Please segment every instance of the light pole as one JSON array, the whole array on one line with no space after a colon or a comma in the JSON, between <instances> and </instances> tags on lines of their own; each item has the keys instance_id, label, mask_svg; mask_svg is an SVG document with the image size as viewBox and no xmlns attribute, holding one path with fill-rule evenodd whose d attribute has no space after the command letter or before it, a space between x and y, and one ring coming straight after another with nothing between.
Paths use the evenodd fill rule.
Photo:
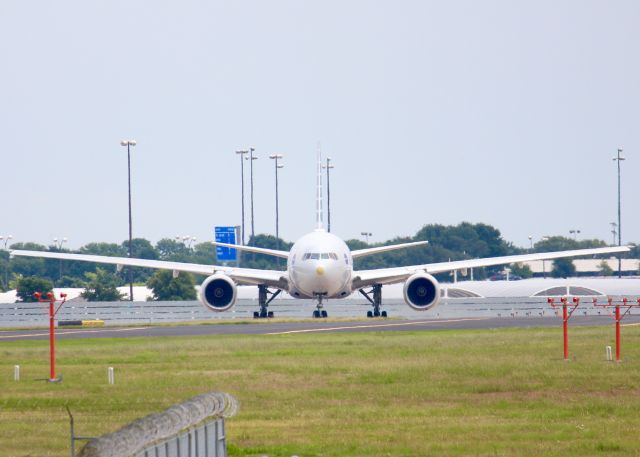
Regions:
<instances>
[{"instance_id":1,"label":"light pole","mask_svg":"<svg viewBox=\"0 0 640 457\"><path fill-rule=\"evenodd\" d=\"M10 240L14 238L13 237L12 235L7 235L9 236L0 236L0 242L3 242L4 248L4 250L7 250L7 246Z\"/></svg>"},{"instance_id":2,"label":"light pole","mask_svg":"<svg viewBox=\"0 0 640 457\"><path fill-rule=\"evenodd\" d=\"M274 160L275 178L275 187L276 209L276 245L278 250L280 249L279 236L279 209L278 186L278 169L284 168L284 165L278 162L283 158L283 154L273 154L268 157Z\"/></svg>"},{"instance_id":3,"label":"light pole","mask_svg":"<svg viewBox=\"0 0 640 457\"><path fill-rule=\"evenodd\" d=\"M243 158L244 160L244 155L250 152L247 150L237 150L235 154L238 154L240 158L241 170L241 209L242 213L241 220L241 237L242 241L241 244L244 245L245 243L245 220L244 215L245 217L244 198L244 165Z\"/></svg>"},{"instance_id":4,"label":"light pole","mask_svg":"<svg viewBox=\"0 0 640 457\"><path fill-rule=\"evenodd\" d=\"M120 144L127 147L127 157L128 179L128 203L129 225L128 255L132 259L132 214L131 191L131 170L130 149L132 146L136 146L137 142L134 140L122 140ZM131 267L128 268L129 283L130 293L129 292L130 301L133 301L133 271Z\"/></svg>"},{"instance_id":5,"label":"light pole","mask_svg":"<svg viewBox=\"0 0 640 457\"><path fill-rule=\"evenodd\" d=\"M618 245L621 246L621 167L620 162L627 159L621 156L623 149L618 147L617 152L617 156L612 159L617 162L617 184L618 206L618 220L617 229L618 241ZM618 276L620 279L622 275L621 268L621 257L619 254L618 259Z\"/></svg>"},{"instance_id":6,"label":"light pole","mask_svg":"<svg viewBox=\"0 0 640 457\"><path fill-rule=\"evenodd\" d=\"M335 168L331 163L331 158L327 157L326 160L326 165L323 165L323 168L326 168L327 172L327 231L331 233L330 200L330 169Z\"/></svg>"},{"instance_id":7,"label":"light pole","mask_svg":"<svg viewBox=\"0 0 640 457\"><path fill-rule=\"evenodd\" d=\"M617 224L616 222L612 222L610 223L612 230L611 228L612 238L612 245L615 245L616 243L617 228Z\"/></svg>"},{"instance_id":8,"label":"light pole","mask_svg":"<svg viewBox=\"0 0 640 457\"><path fill-rule=\"evenodd\" d=\"M366 239L366 243L368 246L369 242L369 237L373 235L372 234L371 232L361 232L361 235L365 237Z\"/></svg>"},{"instance_id":9,"label":"light pole","mask_svg":"<svg viewBox=\"0 0 640 457\"><path fill-rule=\"evenodd\" d=\"M582 232L578 229L572 229L568 232L574 236L574 240L577 240L577 235L581 233Z\"/></svg>"},{"instance_id":10,"label":"light pole","mask_svg":"<svg viewBox=\"0 0 640 457\"><path fill-rule=\"evenodd\" d=\"M546 279L546 266L544 258L542 261L543 271L543 279ZM549 239L549 237L547 236L543 236L541 239L541 241L548 241Z\"/></svg>"},{"instance_id":11,"label":"light pole","mask_svg":"<svg viewBox=\"0 0 640 457\"><path fill-rule=\"evenodd\" d=\"M58 251L61 251L64 243L67 243L68 239L67 237L57 238L53 238L54 245ZM62 261L60 258L59 263L59 281L61 281L62 277Z\"/></svg>"},{"instance_id":12,"label":"light pole","mask_svg":"<svg viewBox=\"0 0 640 457\"><path fill-rule=\"evenodd\" d=\"M253 161L259 159L253 155L255 148L251 147L250 150L250 157L248 158L250 161L250 182L251 204L251 237L253 240L255 236L254 215L254 198L253 165Z\"/></svg>"},{"instance_id":13,"label":"light pole","mask_svg":"<svg viewBox=\"0 0 640 457\"><path fill-rule=\"evenodd\" d=\"M190 250L192 246L192 245L196 240L196 238L188 235L182 237L178 236L175 238L179 241L183 241L182 242L188 250Z\"/></svg>"}]
</instances>

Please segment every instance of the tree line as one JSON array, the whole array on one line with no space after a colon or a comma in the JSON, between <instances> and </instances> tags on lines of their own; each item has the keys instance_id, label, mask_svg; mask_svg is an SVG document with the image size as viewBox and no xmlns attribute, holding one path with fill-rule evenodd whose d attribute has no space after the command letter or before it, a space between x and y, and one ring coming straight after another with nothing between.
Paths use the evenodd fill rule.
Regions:
<instances>
[{"instance_id":1,"label":"tree line","mask_svg":"<svg viewBox=\"0 0 640 457\"><path fill-rule=\"evenodd\" d=\"M577 240L561 236L546 237L536 242L531 249L520 248L504 240L499 230L487 224L464 222L453 226L434 224L425 225L412 237L398 237L381 243L371 244L355 239L345 241L351 250L416 241L428 241L428 245L394 251L356 259L353 266L357 269L370 269L529 253L608 246L603 240ZM19 257L10 260L8 251L0 251L0 290L17 288L21 300L29 301L33 290L44 291L56 287L84 288L83 297L91 301L112 301L126 298L115 289L128 283L128 268L116 272L114 267L83 262ZM144 238L134 238L132 242L132 256L136 258L204 264L218 264L215 246L207 241L190 246L174 239L165 238L154 244ZM195 299L195 285L205 278L183 272L176 278L168 271L140 268L132 268L134 284L150 286L156 300ZM287 266L285 260L256 253L241 252L238 261L230 264L250 268L283 270ZM88 243L73 253L121 257L128 257L128 240L119 244L99 242ZM289 250L293 243L261 233L248 241L250 245L273 249ZM11 249L57 252L73 252L59 247L26 242L11 244ZM570 260L555 261L551 275L561 277L571 276L576 271ZM505 267L499 266L474 270L474 279L484 279ZM512 272L524 278L532 276L531 271L524 265L512 265ZM626 257L640 258L639 247L635 247ZM445 282L451 278L450 273L437 274L438 279ZM608 273L603 263L603 273Z\"/></svg>"}]
</instances>

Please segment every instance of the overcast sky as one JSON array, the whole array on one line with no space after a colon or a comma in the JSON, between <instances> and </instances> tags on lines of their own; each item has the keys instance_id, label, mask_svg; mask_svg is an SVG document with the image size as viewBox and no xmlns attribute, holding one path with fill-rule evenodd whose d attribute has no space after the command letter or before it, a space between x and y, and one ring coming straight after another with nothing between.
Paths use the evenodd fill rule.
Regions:
<instances>
[{"instance_id":1,"label":"overcast sky","mask_svg":"<svg viewBox=\"0 0 640 457\"><path fill-rule=\"evenodd\" d=\"M123 241L127 236L126 149L118 144L124 137L138 140L132 152L134 235L155 241L180 234L212 239L214 225L240 225L240 163L234 150L254 146L259 159L254 162L256 233L275 233L274 162L266 157L274 152L286 155L280 175L280 236L292 241L314 227L316 142L335 164L331 177L332 231L344 238L359 238L362 231L373 232L372 242L413 234L427 223L455 224L464 221L489 223L518 246L528 246L528 236L565 235L578 228L581 238L611 239L609 223L617 219L615 150L622 145L626 159L622 164L623 241L640 241L640 216L636 197L640 189L640 3L636 1L230 1L0 1L0 161L2 181L0 235L12 234L16 240L50 244L53 237L68 237L72 249L91 241Z\"/></svg>"}]
</instances>

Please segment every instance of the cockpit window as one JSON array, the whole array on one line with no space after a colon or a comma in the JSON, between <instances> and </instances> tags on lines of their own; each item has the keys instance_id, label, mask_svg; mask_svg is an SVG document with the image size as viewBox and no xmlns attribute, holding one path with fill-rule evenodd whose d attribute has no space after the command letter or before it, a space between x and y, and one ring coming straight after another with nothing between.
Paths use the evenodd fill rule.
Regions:
<instances>
[{"instance_id":1,"label":"cockpit window","mask_svg":"<svg viewBox=\"0 0 640 457\"><path fill-rule=\"evenodd\" d=\"M333 260L338 260L338 257L336 253L305 253L302 260L317 260L321 259L326 260L332 259Z\"/></svg>"}]
</instances>

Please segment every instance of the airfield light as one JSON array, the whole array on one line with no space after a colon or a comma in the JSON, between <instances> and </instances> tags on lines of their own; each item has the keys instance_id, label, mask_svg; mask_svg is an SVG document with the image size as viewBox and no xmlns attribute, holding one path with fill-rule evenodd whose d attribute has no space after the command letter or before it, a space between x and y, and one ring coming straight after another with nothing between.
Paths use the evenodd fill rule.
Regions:
<instances>
[{"instance_id":1,"label":"airfield light","mask_svg":"<svg viewBox=\"0 0 640 457\"><path fill-rule=\"evenodd\" d=\"M42 294L35 291L34 296L39 303L48 303L49 307L49 331L50 353L50 376L48 380L50 382L58 382L62 381L62 377L56 377L55 364L55 317L58 312L66 301L66 294L61 294L61 300L57 300L52 292L48 292L45 299L42 298ZM56 302L60 303L56 310L55 306Z\"/></svg>"},{"instance_id":2,"label":"airfield light","mask_svg":"<svg viewBox=\"0 0 640 457\"><path fill-rule=\"evenodd\" d=\"M131 192L131 160L130 149L132 146L136 146L137 142L134 140L122 140L120 144L127 147L128 187L128 202L129 224L128 255L130 259L132 256L132 215ZM129 284L130 288L129 295L130 301L133 301L133 271L131 267L128 268L129 276Z\"/></svg>"},{"instance_id":3,"label":"airfield light","mask_svg":"<svg viewBox=\"0 0 640 457\"><path fill-rule=\"evenodd\" d=\"M365 237L366 239L366 243L369 244L369 237L373 236L371 232L361 232L361 235Z\"/></svg>"}]
</instances>

